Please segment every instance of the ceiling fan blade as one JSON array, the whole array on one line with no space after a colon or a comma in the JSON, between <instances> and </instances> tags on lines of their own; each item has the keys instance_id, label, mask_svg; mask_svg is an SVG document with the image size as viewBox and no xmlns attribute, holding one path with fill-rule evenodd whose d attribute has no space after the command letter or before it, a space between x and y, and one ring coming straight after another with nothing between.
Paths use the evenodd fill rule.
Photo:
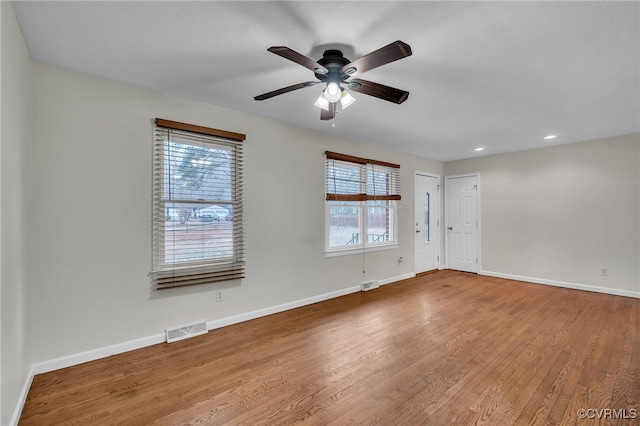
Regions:
<instances>
[{"instance_id":1,"label":"ceiling fan blade","mask_svg":"<svg viewBox=\"0 0 640 426\"><path fill-rule=\"evenodd\" d=\"M320 83L320 81L309 81L307 82L299 83L294 85L283 88L276 90L254 97L254 101L255 100L259 101L267 99L286 93L314 85Z\"/></svg>"},{"instance_id":2,"label":"ceiling fan blade","mask_svg":"<svg viewBox=\"0 0 640 426\"><path fill-rule=\"evenodd\" d=\"M332 120L335 116L336 108L336 104L338 103L333 102L329 104L329 109L328 111L323 109L321 111L321 120Z\"/></svg>"},{"instance_id":3,"label":"ceiling fan blade","mask_svg":"<svg viewBox=\"0 0 640 426\"><path fill-rule=\"evenodd\" d=\"M315 72L318 71L322 74L326 74L328 71L325 67L321 65L314 60L291 49L287 47L283 46L274 46L267 49L269 51L303 66Z\"/></svg>"},{"instance_id":4,"label":"ceiling fan blade","mask_svg":"<svg viewBox=\"0 0 640 426\"><path fill-rule=\"evenodd\" d=\"M400 104L407 100L409 95L409 92L377 83L360 79L353 79L347 83L350 90L379 98L388 101Z\"/></svg>"},{"instance_id":5,"label":"ceiling fan blade","mask_svg":"<svg viewBox=\"0 0 640 426\"><path fill-rule=\"evenodd\" d=\"M412 55L411 47L407 44L399 40L390 44L368 54L348 64L343 67L343 72L350 76L356 76L364 72L403 58Z\"/></svg>"}]
</instances>

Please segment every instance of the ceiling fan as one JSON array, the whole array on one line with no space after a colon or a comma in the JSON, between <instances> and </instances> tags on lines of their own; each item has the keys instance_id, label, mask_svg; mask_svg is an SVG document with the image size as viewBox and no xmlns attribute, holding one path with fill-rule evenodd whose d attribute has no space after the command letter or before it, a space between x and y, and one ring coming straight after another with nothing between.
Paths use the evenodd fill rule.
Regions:
<instances>
[{"instance_id":1,"label":"ceiling fan","mask_svg":"<svg viewBox=\"0 0 640 426\"><path fill-rule=\"evenodd\" d=\"M407 100L409 92L377 83L357 78L353 78L367 71L389 63L412 55L411 47L407 44L398 40L353 61L345 58L340 50L330 49L325 51L322 58L316 61L285 46L273 46L267 50L301 65L313 71L317 81L309 81L296 84L253 97L256 101L260 101L296 90L312 86L321 83L327 83L325 88L314 104L322 109L321 114L321 120L329 120L334 119L338 100L343 110L355 101L346 88L356 92L399 104Z\"/></svg>"}]
</instances>

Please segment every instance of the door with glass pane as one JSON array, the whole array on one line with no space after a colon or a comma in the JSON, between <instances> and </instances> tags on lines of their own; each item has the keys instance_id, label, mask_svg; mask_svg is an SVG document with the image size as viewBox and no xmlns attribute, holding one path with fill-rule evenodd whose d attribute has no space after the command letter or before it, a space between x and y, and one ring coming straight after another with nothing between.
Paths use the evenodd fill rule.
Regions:
<instances>
[{"instance_id":1,"label":"door with glass pane","mask_svg":"<svg viewBox=\"0 0 640 426\"><path fill-rule=\"evenodd\" d=\"M440 195L439 191L440 185L440 176L418 173L416 172L414 179L414 269L416 274L419 273L437 269L439 265L440 239Z\"/></svg>"}]
</instances>

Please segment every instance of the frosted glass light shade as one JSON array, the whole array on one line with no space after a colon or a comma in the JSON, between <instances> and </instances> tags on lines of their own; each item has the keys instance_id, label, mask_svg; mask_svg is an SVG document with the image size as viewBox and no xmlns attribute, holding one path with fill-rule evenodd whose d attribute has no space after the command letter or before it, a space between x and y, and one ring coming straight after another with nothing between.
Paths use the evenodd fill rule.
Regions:
<instances>
[{"instance_id":1,"label":"frosted glass light shade","mask_svg":"<svg viewBox=\"0 0 640 426\"><path fill-rule=\"evenodd\" d=\"M324 93L321 93L320 95L315 102L314 105L324 110L329 110L329 101L325 98Z\"/></svg>"},{"instance_id":2,"label":"frosted glass light shade","mask_svg":"<svg viewBox=\"0 0 640 426\"><path fill-rule=\"evenodd\" d=\"M329 83L324 91L324 97L330 102L337 102L341 97L341 89L337 83L333 82Z\"/></svg>"},{"instance_id":3,"label":"frosted glass light shade","mask_svg":"<svg viewBox=\"0 0 640 426\"><path fill-rule=\"evenodd\" d=\"M343 110L345 109L356 101L356 99L345 89L343 89L342 92L340 99L340 102Z\"/></svg>"}]
</instances>

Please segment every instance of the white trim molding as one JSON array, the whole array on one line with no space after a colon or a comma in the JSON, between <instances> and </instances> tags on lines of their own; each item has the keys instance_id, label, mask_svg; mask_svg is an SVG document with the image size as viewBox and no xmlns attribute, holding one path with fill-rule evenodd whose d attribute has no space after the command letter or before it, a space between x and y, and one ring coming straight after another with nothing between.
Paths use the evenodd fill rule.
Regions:
<instances>
[{"instance_id":1,"label":"white trim molding","mask_svg":"<svg viewBox=\"0 0 640 426\"><path fill-rule=\"evenodd\" d=\"M48 372L91 361L161 343L166 341L165 332L154 335L79 353L33 364L32 369L34 375ZM361 285L351 287L278 305L207 322L207 328L210 330L242 322L324 301L360 291ZM414 272L378 280L380 286L415 277Z\"/></svg>"},{"instance_id":2,"label":"white trim molding","mask_svg":"<svg viewBox=\"0 0 640 426\"><path fill-rule=\"evenodd\" d=\"M386 250L397 249L400 245L396 242L392 242L394 243L375 245L377 246L370 246L363 249L362 247L357 248L339 249L325 250L325 256L326 258L349 255L356 255L366 253Z\"/></svg>"},{"instance_id":3,"label":"white trim molding","mask_svg":"<svg viewBox=\"0 0 640 426\"><path fill-rule=\"evenodd\" d=\"M413 273L409 273L389 278L380 280L378 280L379 285L384 285L408 279L415 278L416 274L412 272Z\"/></svg>"},{"instance_id":4,"label":"white trim molding","mask_svg":"<svg viewBox=\"0 0 640 426\"><path fill-rule=\"evenodd\" d=\"M165 342L167 337L164 332L159 334L108 346L62 357L34 364L33 368L35 375L40 374L103 358L122 353Z\"/></svg>"},{"instance_id":5,"label":"white trim molding","mask_svg":"<svg viewBox=\"0 0 640 426\"><path fill-rule=\"evenodd\" d=\"M165 332L160 333L138 339L91 350L33 364L27 377L10 423L11 426L17 425L29 391L35 375L52 371L126 352L165 342L166 338ZM360 291L362 286L358 285L343 289L282 304L224 318L207 322L207 328L211 330L242 322L324 301ZM379 280L380 286L415 277L414 272Z\"/></svg>"},{"instance_id":6,"label":"white trim molding","mask_svg":"<svg viewBox=\"0 0 640 426\"><path fill-rule=\"evenodd\" d=\"M32 366L29 372L24 384L21 392L15 409L9 423L10 426L15 426L17 425L23 409L29 391L35 375L34 371L34 367Z\"/></svg>"},{"instance_id":7,"label":"white trim molding","mask_svg":"<svg viewBox=\"0 0 640 426\"><path fill-rule=\"evenodd\" d=\"M307 298L249 312L217 320L207 322L207 328L211 330L266 316L320 302L361 291L361 286L357 285L343 289ZM378 280L379 285L384 285L403 280L415 277L414 272L385 279Z\"/></svg>"},{"instance_id":8,"label":"white trim molding","mask_svg":"<svg viewBox=\"0 0 640 426\"><path fill-rule=\"evenodd\" d=\"M207 328L211 330L243 322L278 313L335 298L360 291L360 285L339 290L290 302L249 312L207 322Z\"/></svg>"},{"instance_id":9,"label":"white trim molding","mask_svg":"<svg viewBox=\"0 0 640 426\"><path fill-rule=\"evenodd\" d=\"M587 291L634 298L640 298L640 292L637 292L625 290L574 283L538 278L503 273L483 270L482 270L477 273L481 275L520 281L566 288Z\"/></svg>"}]
</instances>

